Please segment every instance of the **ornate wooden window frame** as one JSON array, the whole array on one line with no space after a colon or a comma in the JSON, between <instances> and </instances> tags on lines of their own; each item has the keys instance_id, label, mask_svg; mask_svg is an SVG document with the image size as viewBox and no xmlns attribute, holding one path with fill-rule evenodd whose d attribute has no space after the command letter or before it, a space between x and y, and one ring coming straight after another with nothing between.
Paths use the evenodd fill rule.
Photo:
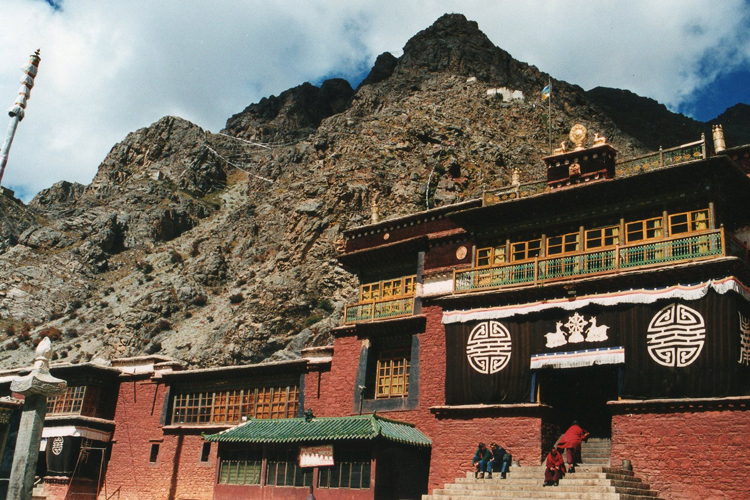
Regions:
<instances>
[{"instance_id":1,"label":"ornate wooden window frame","mask_svg":"<svg viewBox=\"0 0 750 500\"><path fill-rule=\"evenodd\" d=\"M379 351L376 367L375 386L375 399L404 398L408 396L409 377L409 373L411 358L411 346Z\"/></svg>"}]
</instances>

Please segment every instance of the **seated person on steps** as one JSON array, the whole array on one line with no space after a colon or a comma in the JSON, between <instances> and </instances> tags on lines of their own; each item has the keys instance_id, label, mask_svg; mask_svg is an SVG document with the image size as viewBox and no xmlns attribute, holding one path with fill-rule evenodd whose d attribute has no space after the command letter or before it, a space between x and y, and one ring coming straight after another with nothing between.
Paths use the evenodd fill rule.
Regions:
<instances>
[{"instance_id":1,"label":"seated person on steps","mask_svg":"<svg viewBox=\"0 0 750 500\"><path fill-rule=\"evenodd\" d=\"M487 472L487 478L491 478L491 474L492 470L490 466L490 462L493 456L484 443L480 442L472 460L472 464L476 466L475 478L484 478Z\"/></svg>"},{"instance_id":2,"label":"seated person on steps","mask_svg":"<svg viewBox=\"0 0 750 500\"><path fill-rule=\"evenodd\" d=\"M507 452L505 448L492 441L490 445L490 450L492 454L492 459L490 467L490 471L493 472L499 470L501 473L501 479L505 479L507 472L512 460L511 454Z\"/></svg>"},{"instance_id":3,"label":"seated person on steps","mask_svg":"<svg viewBox=\"0 0 750 500\"><path fill-rule=\"evenodd\" d=\"M553 447L547 456L545 466L544 482L543 486L558 486L559 481L564 475L566 470L563 458L556 448Z\"/></svg>"}]
</instances>

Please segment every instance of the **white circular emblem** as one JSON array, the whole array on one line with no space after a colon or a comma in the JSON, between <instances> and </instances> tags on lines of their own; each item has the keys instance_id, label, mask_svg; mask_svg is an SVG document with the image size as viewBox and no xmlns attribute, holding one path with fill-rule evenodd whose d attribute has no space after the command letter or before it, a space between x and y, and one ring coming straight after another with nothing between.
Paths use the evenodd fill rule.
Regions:
<instances>
[{"instance_id":1,"label":"white circular emblem","mask_svg":"<svg viewBox=\"0 0 750 500\"><path fill-rule=\"evenodd\" d=\"M684 367L693 363L699 356L704 345L706 328L703 317L697 311L681 304L673 304L664 308L653 317L648 327L647 346L649 354L654 361L664 366L673 367Z\"/></svg>"},{"instance_id":2,"label":"white circular emblem","mask_svg":"<svg viewBox=\"0 0 750 500\"><path fill-rule=\"evenodd\" d=\"M64 440L63 437L57 437L53 438L52 446L51 450L54 455L60 455L63 449Z\"/></svg>"},{"instance_id":3,"label":"white circular emblem","mask_svg":"<svg viewBox=\"0 0 750 500\"><path fill-rule=\"evenodd\" d=\"M507 366L511 357L511 337L509 332L501 323L494 321L479 323L471 332L467 341L466 350L467 357L472 368L481 374L493 374L499 372Z\"/></svg>"}]
</instances>

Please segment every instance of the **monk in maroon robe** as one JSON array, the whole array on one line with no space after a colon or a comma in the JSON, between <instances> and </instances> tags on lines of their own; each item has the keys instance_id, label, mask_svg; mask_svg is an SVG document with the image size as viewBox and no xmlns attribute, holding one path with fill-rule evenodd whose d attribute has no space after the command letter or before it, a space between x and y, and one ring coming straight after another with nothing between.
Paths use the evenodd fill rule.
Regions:
<instances>
[{"instance_id":1,"label":"monk in maroon robe","mask_svg":"<svg viewBox=\"0 0 750 500\"><path fill-rule=\"evenodd\" d=\"M560 439L557 444L557 448L566 450L568 464L570 468L569 472L574 472L576 460L580 455L581 447L581 443L589 436L588 432L584 430L579 426L577 421L574 421L571 426Z\"/></svg>"},{"instance_id":2,"label":"monk in maroon robe","mask_svg":"<svg viewBox=\"0 0 750 500\"><path fill-rule=\"evenodd\" d=\"M552 485L557 486L559 481L565 473L565 466L563 458L556 448L552 448L546 459L544 482L544 486L550 486Z\"/></svg>"}]
</instances>

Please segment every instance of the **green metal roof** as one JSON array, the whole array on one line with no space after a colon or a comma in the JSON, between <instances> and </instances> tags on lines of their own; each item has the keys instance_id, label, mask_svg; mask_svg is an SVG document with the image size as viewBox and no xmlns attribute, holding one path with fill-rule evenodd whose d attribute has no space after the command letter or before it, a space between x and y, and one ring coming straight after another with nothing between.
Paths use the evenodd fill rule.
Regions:
<instances>
[{"instance_id":1,"label":"green metal roof","mask_svg":"<svg viewBox=\"0 0 750 500\"><path fill-rule=\"evenodd\" d=\"M251 419L230 429L215 434L203 435L205 441L227 443L278 443L323 442L347 440L374 440L379 438L415 446L430 446L432 441L411 424L386 419L374 414L348 417L315 417L308 421L304 418L274 419Z\"/></svg>"}]
</instances>

